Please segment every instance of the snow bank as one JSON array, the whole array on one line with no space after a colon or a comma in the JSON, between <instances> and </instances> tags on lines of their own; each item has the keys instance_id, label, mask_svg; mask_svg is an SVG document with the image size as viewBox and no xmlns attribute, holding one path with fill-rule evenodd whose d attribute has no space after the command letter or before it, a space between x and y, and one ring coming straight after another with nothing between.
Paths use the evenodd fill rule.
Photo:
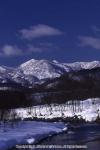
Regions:
<instances>
[{"instance_id":1,"label":"snow bank","mask_svg":"<svg viewBox=\"0 0 100 150\"><path fill-rule=\"evenodd\" d=\"M74 106L73 103L70 101L68 101L67 104L59 105L51 105L51 107L47 105L41 106L36 106L30 109L29 108L23 109L18 109L16 110L18 117L21 117L22 119L27 118L32 118L36 117L39 118L43 118L47 119L48 118L65 117L73 117L75 115L81 116L80 115L87 121L91 121L95 120L98 115L100 115L100 98L91 98L89 99L88 99L81 101L80 102L76 100L77 103Z\"/></svg>"},{"instance_id":2,"label":"snow bank","mask_svg":"<svg viewBox=\"0 0 100 150\"><path fill-rule=\"evenodd\" d=\"M6 128L6 132L3 131L3 127L1 127L0 134L0 150L6 150L11 148L17 145L18 144L29 144L36 143L37 141L49 136L49 135L53 135L53 134L62 132L63 130L64 128L65 130L65 125L62 123L50 123L44 122L28 121L22 121L18 124L16 124L14 128L11 128L11 126L7 127ZM66 129L67 131L67 128Z\"/></svg>"}]
</instances>

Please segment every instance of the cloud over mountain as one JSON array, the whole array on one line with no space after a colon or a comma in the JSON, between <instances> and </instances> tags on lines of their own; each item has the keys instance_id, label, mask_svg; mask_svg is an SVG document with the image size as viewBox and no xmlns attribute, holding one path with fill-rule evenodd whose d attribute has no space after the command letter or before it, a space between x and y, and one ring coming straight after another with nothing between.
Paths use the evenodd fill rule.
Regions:
<instances>
[{"instance_id":1,"label":"cloud over mountain","mask_svg":"<svg viewBox=\"0 0 100 150\"><path fill-rule=\"evenodd\" d=\"M5 45L1 48L0 55L1 56L18 56L23 54L23 50L14 45Z\"/></svg>"},{"instance_id":2,"label":"cloud over mountain","mask_svg":"<svg viewBox=\"0 0 100 150\"><path fill-rule=\"evenodd\" d=\"M18 32L20 33L22 38L25 39L30 40L36 38L44 37L51 36L61 35L64 33L58 29L55 28L47 25L41 24L37 24L39 25L32 26L27 29L22 29Z\"/></svg>"},{"instance_id":3,"label":"cloud over mountain","mask_svg":"<svg viewBox=\"0 0 100 150\"><path fill-rule=\"evenodd\" d=\"M92 48L99 49L100 49L100 38L98 38L90 36L81 36L77 39L79 39L79 46L85 47L88 46Z\"/></svg>"},{"instance_id":4,"label":"cloud over mountain","mask_svg":"<svg viewBox=\"0 0 100 150\"><path fill-rule=\"evenodd\" d=\"M43 51L47 51L52 47L49 45L42 45L40 44L39 46L39 44L35 46L36 45L33 45L29 44L31 45L26 45L25 48L21 48L16 45L3 45L5 46L1 47L0 52L0 56L3 57L8 57L19 56L28 55L33 53L37 53L35 52L39 53Z\"/></svg>"}]
</instances>

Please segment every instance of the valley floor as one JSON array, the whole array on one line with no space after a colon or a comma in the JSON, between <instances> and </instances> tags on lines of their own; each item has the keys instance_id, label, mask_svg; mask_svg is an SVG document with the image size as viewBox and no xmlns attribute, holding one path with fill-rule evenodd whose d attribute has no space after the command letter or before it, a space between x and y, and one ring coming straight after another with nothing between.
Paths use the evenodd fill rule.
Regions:
<instances>
[{"instance_id":1,"label":"valley floor","mask_svg":"<svg viewBox=\"0 0 100 150\"><path fill-rule=\"evenodd\" d=\"M53 145L62 144L66 145L73 144L79 144L81 143L89 146L90 144L88 143L92 142L92 145L97 138L97 140L99 144L100 134L100 124L92 124L91 121L94 121L100 114L100 98L93 98L88 99L80 102L76 100L74 101L68 101L66 104L58 105L57 104L36 106L28 108L22 109L24 108L11 110L7 117L11 117L12 116L20 118L19 122L16 118L15 121L10 122L8 118L8 122L9 123L5 122L6 123L0 122L0 150L5 150L12 149L15 147L20 150L20 144L36 144L40 142L41 140L45 138L45 139L42 143L39 144L55 144ZM84 117L82 118L89 122L90 123L80 124L80 122L77 126L73 126L73 124L71 124L72 128L70 130L70 127L68 123L65 124L58 119L60 121L58 122L46 122L46 119L52 119L57 118L74 117L75 114L79 117ZM25 119L29 119L30 118L34 120L34 116L40 119L44 119L45 122L41 121L25 121ZM51 137L53 135L57 135L47 140L46 141L46 138ZM64 132L65 131L67 132L59 135L58 133L60 133ZM96 147L95 143L93 147ZM91 150L93 149L88 149Z\"/></svg>"},{"instance_id":2,"label":"valley floor","mask_svg":"<svg viewBox=\"0 0 100 150\"><path fill-rule=\"evenodd\" d=\"M18 121L20 122L15 122L15 124L10 124L10 123L5 125L5 128L3 122L0 126L0 150L7 150L12 148L15 147L19 149L20 143L21 145L24 144L34 144L41 140L42 139L55 134L63 132L63 130L68 129L66 128L65 127L64 123L52 123L44 122L28 121Z\"/></svg>"}]
</instances>

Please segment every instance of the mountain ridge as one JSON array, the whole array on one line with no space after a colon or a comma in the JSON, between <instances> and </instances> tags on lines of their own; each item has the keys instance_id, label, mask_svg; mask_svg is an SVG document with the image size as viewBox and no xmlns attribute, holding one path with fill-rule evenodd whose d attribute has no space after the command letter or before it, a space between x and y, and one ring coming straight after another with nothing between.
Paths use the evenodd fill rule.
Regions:
<instances>
[{"instance_id":1,"label":"mountain ridge","mask_svg":"<svg viewBox=\"0 0 100 150\"><path fill-rule=\"evenodd\" d=\"M17 83L21 83L23 85L27 86L34 85L36 83L40 83L47 79L59 77L64 74L69 72L90 69L90 70L94 68L100 67L100 61L84 62L65 63L61 63L55 60L51 61L49 61L44 59L40 60L32 59L24 63L15 68L3 66L0 66L0 83L5 83L11 80Z\"/></svg>"}]
</instances>

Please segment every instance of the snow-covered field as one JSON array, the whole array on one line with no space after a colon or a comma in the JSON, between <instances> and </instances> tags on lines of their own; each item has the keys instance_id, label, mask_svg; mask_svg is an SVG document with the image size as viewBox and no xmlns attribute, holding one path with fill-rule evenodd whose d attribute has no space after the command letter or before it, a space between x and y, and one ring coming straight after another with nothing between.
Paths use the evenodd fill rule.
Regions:
<instances>
[{"instance_id":1,"label":"snow-covered field","mask_svg":"<svg viewBox=\"0 0 100 150\"><path fill-rule=\"evenodd\" d=\"M67 131L67 129L63 123L49 123L43 122L27 121L23 121L21 122L20 120L19 124L16 124L15 127L12 128L11 126L6 126L6 132L3 131L3 127L1 125L0 130L0 150L6 150L11 148L19 144L33 144L42 139L51 135L56 134L54 133L59 133L66 129Z\"/></svg>"},{"instance_id":2,"label":"snow-covered field","mask_svg":"<svg viewBox=\"0 0 100 150\"><path fill-rule=\"evenodd\" d=\"M53 134L63 132L61 131L67 130L66 126L64 125L65 124L60 122L56 123L39 122L33 121L19 121L19 122L14 124L13 127L12 127L10 123L6 124L6 127L4 128L3 124L0 124L0 150L6 150L11 148L19 144L34 144L38 141ZM71 117L75 115L81 116L85 119L89 121L95 120L98 115L100 115L100 98L91 98L93 99L89 99L82 101L69 101L65 104L60 105L56 104L48 105L35 106L31 108L22 109L11 110L13 111L9 113L12 117L11 113L14 113L14 111L16 112L15 115L15 117L17 113L17 117L19 117L23 120L25 118L30 118L28 117L35 118L33 117L42 118L46 118L44 119L50 118L63 117L67 117L67 116Z\"/></svg>"},{"instance_id":3,"label":"snow-covered field","mask_svg":"<svg viewBox=\"0 0 100 150\"><path fill-rule=\"evenodd\" d=\"M49 105L45 105L37 106L30 108L22 109L18 109L16 110L17 116L23 118L21 119L28 118L32 118L36 117L39 118L43 118L47 119L48 118L65 117L71 117L75 115L82 116L85 120L90 121L94 121L99 114L100 116L100 98L89 98L91 99L87 99L83 101L77 101L77 100L73 102L74 101L69 101L65 104L59 105L55 104Z\"/></svg>"}]
</instances>

